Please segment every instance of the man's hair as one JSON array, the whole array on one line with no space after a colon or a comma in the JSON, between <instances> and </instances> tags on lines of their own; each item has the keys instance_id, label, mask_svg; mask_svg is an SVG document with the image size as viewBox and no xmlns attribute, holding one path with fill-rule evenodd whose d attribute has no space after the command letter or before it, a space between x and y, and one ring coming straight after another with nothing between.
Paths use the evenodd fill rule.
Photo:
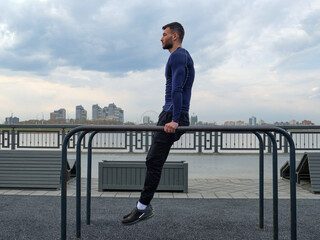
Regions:
<instances>
[{"instance_id":1,"label":"man's hair","mask_svg":"<svg viewBox=\"0 0 320 240\"><path fill-rule=\"evenodd\" d=\"M184 36L184 34L185 34L183 26L179 23L177 22L174 22L167 24L161 28L164 30L168 27L172 30L171 31L175 33L175 32L179 35L179 39L180 37L182 43Z\"/></svg>"}]
</instances>

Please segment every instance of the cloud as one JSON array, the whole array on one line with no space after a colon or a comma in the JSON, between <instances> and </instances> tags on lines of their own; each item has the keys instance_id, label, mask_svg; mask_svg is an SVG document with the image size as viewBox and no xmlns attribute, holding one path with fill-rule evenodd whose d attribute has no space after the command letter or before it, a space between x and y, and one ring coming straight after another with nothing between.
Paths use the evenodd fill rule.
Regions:
<instances>
[{"instance_id":1,"label":"cloud","mask_svg":"<svg viewBox=\"0 0 320 240\"><path fill-rule=\"evenodd\" d=\"M311 95L308 97L311 99L316 99L320 98L320 88L319 87L315 87L311 89Z\"/></svg>"},{"instance_id":2,"label":"cloud","mask_svg":"<svg viewBox=\"0 0 320 240\"><path fill-rule=\"evenodd\" d=\"M190 112L199 115L199 119L205 121L217 121L246 119L254 114L259 119L278 121L285 116L300 119L310 115L317 121L320 117L315 101L319 96L319 77L320 34L319 29L320 6L318 1L285 0L257 1L190 1L148 1L144 0L132 1L127 0L121 1L65 1L61 0L49 1L37 1L0 1L0 83L3 90L0 100L9 104L0 107L1 113L9 115L11 110L26 118L31 118L38 112L44 112L48 116L49 112L62 107L66 108L70 117L74 117L75 106L81 104L88 110L89 116L92 104L107 105L112 102L124 109L126 120L135 121L147 110L160 111L163 103L164 87L164 66L169 55L167 51L162 51L160 40L162 32L161 27L168 22L177 21L183 23L186 31L184 46L192 55L196 68L196 75Z\"/></svg>"},{"instance_id":3,"label":"cloud","mask_svg":"<svg viewBox=\"0 0 320 240\"><path fill-rule=\"evenodd\" d=\"M91 110L93 104L98 104L103 107L113 103L125 110L126 121L135 121L139 120L142 113L148 110L160 112L163 104L165 82L163 75L163 69L148 70L144 72L129 72L123 76L115 77L101 72L91 71L82 71L81 69L67 68L57 69L51 76L45 76L39 77L33 74L25 73L23 78L20 74L12 73L10 77L0 77L0 86L3 92L1 96L0 101L8 103L1 106L3 117L11 115L12 111L22 119L34 119L40 113L44 114L47 120L51 111L61 108L65 108L69 118L75 118L75 106L81 104L88 112L88 116L91 120ZM76 85L65 84L65 79L69 79L71 75L74 83L77 78L80 84ZM59 81L51 80L58 77Z\"/></svg>"}]
</instances>

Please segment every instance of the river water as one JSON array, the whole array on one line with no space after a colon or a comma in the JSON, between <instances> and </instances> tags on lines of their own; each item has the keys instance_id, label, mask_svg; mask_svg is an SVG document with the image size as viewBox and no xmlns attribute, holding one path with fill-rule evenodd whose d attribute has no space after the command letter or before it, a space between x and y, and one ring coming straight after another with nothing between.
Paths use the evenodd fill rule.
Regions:
<instances>
[{"instance_id":1,"label":"river water","mask_svg":"<svg viewBox=\"0 0 320 240\"><path fill-rule=\"evenodd\" d=\"M184 161L188 163L188 178L195 179L232 178L255 179L259 178L259 154L183 154L171 153L166 161ZM145 161L146 153L93 153L92 160L92 178L98 178L98 163L104 160L113 161ZM264 179L272 179L272 154L264 154ZM289 154L278 154L278 178L280 178L280 169L286 161L289 161ZM81 156L81 163L82 177L87 177L87 154L83 153ZM73 162L75 158L75 153L68 153L68 161ZM296 161L300 161L302 156L300 153L296 155Z\"/></svg>"}]
</instances>

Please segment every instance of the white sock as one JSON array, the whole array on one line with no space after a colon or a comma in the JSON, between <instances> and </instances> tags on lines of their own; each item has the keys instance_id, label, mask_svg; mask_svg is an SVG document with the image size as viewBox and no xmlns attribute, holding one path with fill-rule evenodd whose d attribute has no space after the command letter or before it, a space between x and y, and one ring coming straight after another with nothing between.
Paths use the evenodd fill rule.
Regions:
<instances>
[{"instance_id":1,"label":"white sock","mask_svg":"<svg viewBox=\"0 0 320 240\"><path fill-rule=\"evenodd\" d=\"M145 210L147 207L148 206L141 203L138 201L137 205L137 209L141 210Z\"/></svg>"}]
</instances>

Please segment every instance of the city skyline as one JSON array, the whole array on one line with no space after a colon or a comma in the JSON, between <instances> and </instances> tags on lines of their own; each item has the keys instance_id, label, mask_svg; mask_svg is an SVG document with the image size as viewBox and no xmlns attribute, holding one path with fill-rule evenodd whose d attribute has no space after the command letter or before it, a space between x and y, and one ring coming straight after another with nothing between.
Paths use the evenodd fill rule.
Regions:
<instances>
[{"instance_id":1,"label":"city skyline","mask_svg":"<svg viewBox=\"0 0 320 240\"><path fill-rule=\"evenodd\" d=\"M247 118L247 121L242 119L232 120L226 120L222 122L212 121L206 122L199 119L197 115L193 114L194 115L190 115L191 122L190 123L191 125L196 123L205 124L228 125L232 126L239 125L299 125L316 125L313 120L307 119L300 120L292 119L284 121L267 122L262 119L259 119L255 116L251 116ZM137 124L141 124L156 123L157 119L151 119L149 115L141 114L142 118L136 122L130 121L126 121L123 117L119 120L114 118L108 119L104 114L99 117L94 117L93 111L94 107L98 107L101 109L101 113L106 108L105 106L103 110L98 104L92 104L92 117L91 119L87 117L85 119L81 118L77 118L77 112L74 118L69 118L67 112L63 107L58 110L54 110L50 114L50 119L45 119L43 115L41 119L28 119L23 121L36 120L43 120L58 119L62 119L70 121L71 120L97 120L101 119L108 120L115 120L120 122L121 123L126 123L131 122ZM7 124L7 121L13 121L9 118L14 119L15 123L19 122L19 116L12 115L9 117L5 117L4 123ZM87 110L81 105L74 106L76 109L80 107L82 111L86 111L85 112L86 117L88 114ZM113 103L108 105L109 107L113 105L117 108L121 110L123 115L124 110L120 108L116 107L117 106ZM51 117L55 114L59 117ZM151 112L155 113L155 111L146 111Z\"/></svg>"},{"instance_id":2,"label":"city skyline","mask_svg":"<svg viewBox=\"0 0 320 240\"><path fill-rule=\"evenodd\" d=\"M14 0L0 2L0 83L1 91L0 120L13 114L22 120L48 118L54 109L65 108L70 118L76 115L74 106L81 104L90 113L91 103L115 102L126 111L126 121L139 122L142 113L151 109L160 113L164 102L165 80L164 75L165 65L170 54L161 47L162 26L170 22L177 21L182 23L186 32L183 45L190 53L195 63L196 78L194 83L190 108L190 114L195 113L201 121L209 122L214 121L221 124L226 120L236 121L254 115L266 122L284 122L293 119L301 120L308 119L320 126L320 109L318 105L320 98L320 35L319 30L320 4L319 0L250 1L240 2L236 0L224 1L187 1L182 5L175 1L168 4L143 0L136 2L127 0L121 1L99 1L95 2L59 1Z\"/></svg>"}]
</instances>

